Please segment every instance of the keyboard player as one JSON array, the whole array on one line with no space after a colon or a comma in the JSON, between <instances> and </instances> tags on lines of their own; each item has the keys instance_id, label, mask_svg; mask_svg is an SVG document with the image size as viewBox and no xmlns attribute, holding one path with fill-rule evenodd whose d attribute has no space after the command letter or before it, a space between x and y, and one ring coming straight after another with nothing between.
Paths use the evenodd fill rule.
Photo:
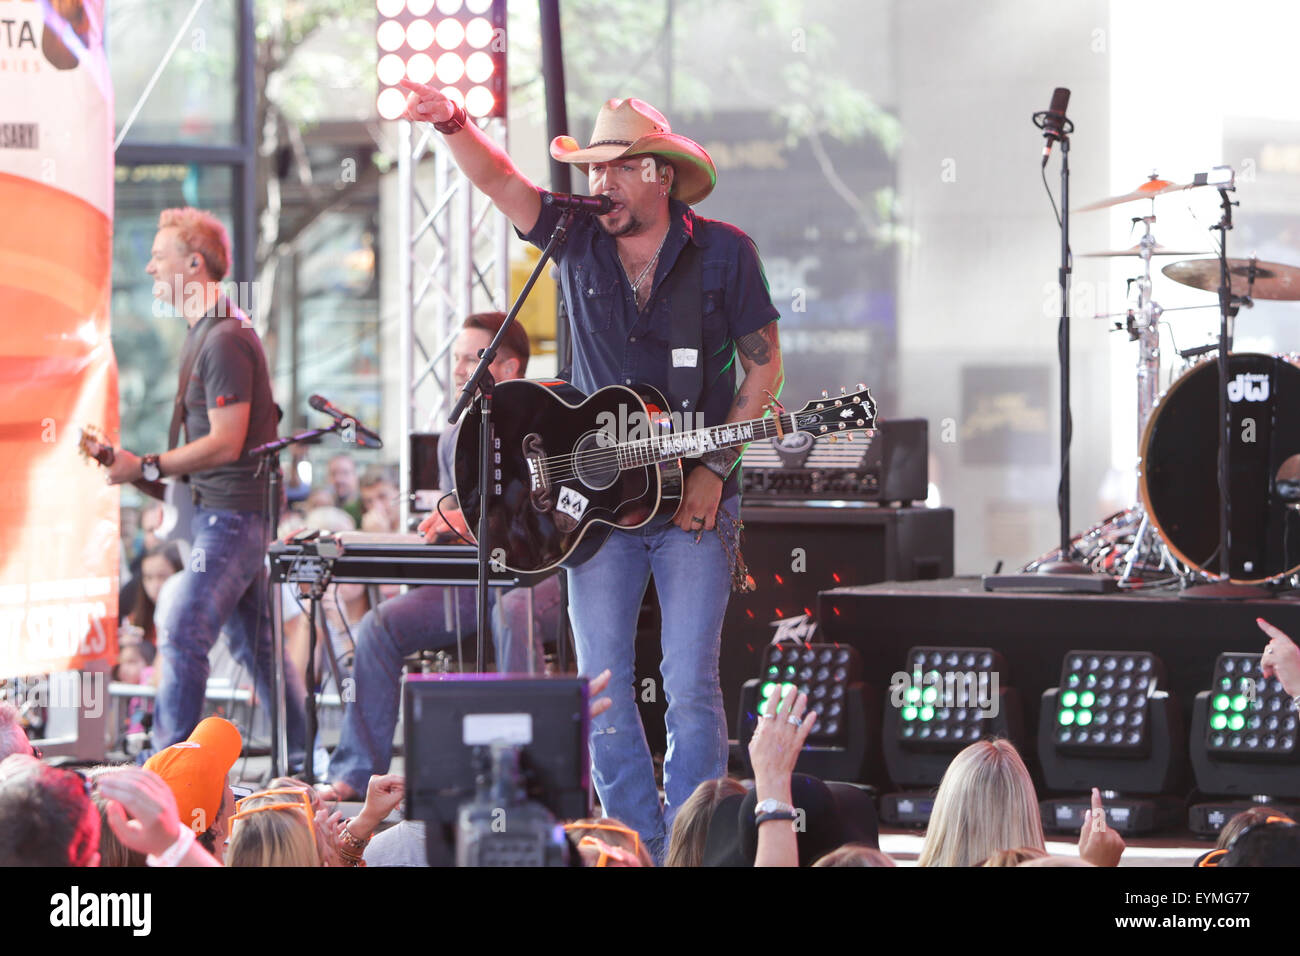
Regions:
<instances>
[{"instance_id":1,"label":"keyboard player","mask_svg":"<svg viewBox=\"0 0 1300 956\"><path fill-rule=\"evenodd\" d=\"M452 587L434 586L416 588L383 603L365 615L357 630L354 669L355 699L347 704L340 742L329 763L330 791L341 800L363 799L370 776L388 772L398 711L403 659L418 651L448 646L476 631L475 586ZM541 672L543 664L540 636L553 640L559 627L559 576L552 575L531 589L494 589L492 630L498 671L517 673ZM466 318L453 347L455 388L462 388L477 363L479 351L488 346L505 319L502 313L477 313ZM497 382L524 377L530 350L527 334L519 324L509 330L490 369ZM419 528L429 542L444 540L450 531L466 534L465 521L453 499L423 521ZM447 485L454 472L453 456L458 425L445 433L438 447L440 473ZM531 613L533 641L529 641Z\"/></svg>"}]
</instances>

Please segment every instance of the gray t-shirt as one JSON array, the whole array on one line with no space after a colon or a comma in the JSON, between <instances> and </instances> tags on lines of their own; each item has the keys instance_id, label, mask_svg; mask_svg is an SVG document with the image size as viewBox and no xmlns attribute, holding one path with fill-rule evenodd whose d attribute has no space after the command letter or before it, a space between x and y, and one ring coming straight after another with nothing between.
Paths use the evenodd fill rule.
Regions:
<instances>
[{"instance_id":1,"label":"gray t-shirt","mask_svg":"<svg viewBox=\"0 0 1300 956\"><path fill-rule=\"evenodd\" d=\"M244 511L261 511L265 509L265 477L255 477L258 463L247 455L249 449L274 439L277 434L277 414L272 395L267 364L261 341L253 328L239 318L218 319L209 313L189 330L180 358L182 367L208 325L217 323L207 335L191 373L185 394L185 435L188 443L210 434L209 409L245 402L251 403L247 432L240 459L229 464L190 474L190 482L200 507Z\"/></svg>"},{"instance_id":2,"label":"gray t-shirt","mask_svg":"<svg viewBox=\"0 0 1300 956\"><path fill-rule=\"evenodd\" d=\"M427 867L426 831L424 822L403 819L395 825L375 835L363 852L363 857L368 867Z\"/></svg>"}]
</instances>

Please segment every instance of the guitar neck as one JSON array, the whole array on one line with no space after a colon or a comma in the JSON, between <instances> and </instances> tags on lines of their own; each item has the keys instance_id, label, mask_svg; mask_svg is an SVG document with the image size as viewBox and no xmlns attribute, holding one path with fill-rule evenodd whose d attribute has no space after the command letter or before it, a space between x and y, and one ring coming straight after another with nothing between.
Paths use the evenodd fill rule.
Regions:
<instances>
[{"instance_id":1,"label":"guitar neck","mask_svg":"<svg viewBox=\"0 0 1300 956\"><path fill-rule=\"evenodd\" d=\"M738 446L792 432L798 430L793 413L785 413L775 417L765 417L737 423L730 423L679 433L671 433L639 441L627 442L617 446L619 466L623 468L639 467L685 456L694 456L721 449Z\"/></svg>"}]
</instances>

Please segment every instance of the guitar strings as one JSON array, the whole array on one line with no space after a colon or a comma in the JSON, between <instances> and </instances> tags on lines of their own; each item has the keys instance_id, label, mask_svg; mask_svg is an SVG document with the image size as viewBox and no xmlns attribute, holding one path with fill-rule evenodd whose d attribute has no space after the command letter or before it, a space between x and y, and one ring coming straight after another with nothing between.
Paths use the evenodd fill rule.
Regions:
<instances>
[{"instance_id":1,"label":"guitar strings","mask_svg":"<svg viewBox=\"0 0 1300 956\"><path fill-rule=\"evenodd\" d=\"M602 448L580 453L545 457L539 462L546 471L548 481L553 482L569 480L578 476L578 466L585 465L594 467L610 464L611 455L615 464L619 464L620 470L624 467L619 461L620 452L625 452L630 460L628 467L654 464L658 460L654 439L643 439L614 448ZM756 440L771 437L770 427L775 423L771 418L755 420L756 430L763 433L756 436ZM790 419L789 430L794 431L793 415L783 415L781 420ZM642 452L650 453L648 460L640 461L635 457ZM553 462L569 468L560 467L553 471L549 470ZM710 431L726 426L719 425L703 430Z\"/></svg>"},{"instance_id":2,"label":"guitar strings","mask_svg":"<svg viewBox=\"0 0 1300 956\"><path fill-rule=\"evenodd\" d=\"M635 442L629 442L619 446L594 449L580 453L544 457L539 462L545 466L555 462L584 463L606 463L611 455L616 459L621 453L632 459L639 453L646 452L656 455L658 450L654 447L658 443L656 439L642 439ZM757 438L768 438L767 429L772 419L756 419L757 428L765 433ZM632 463L636 464L653 464L655 459L653 456L649 461Z\"/></svg>"}]
</instances>

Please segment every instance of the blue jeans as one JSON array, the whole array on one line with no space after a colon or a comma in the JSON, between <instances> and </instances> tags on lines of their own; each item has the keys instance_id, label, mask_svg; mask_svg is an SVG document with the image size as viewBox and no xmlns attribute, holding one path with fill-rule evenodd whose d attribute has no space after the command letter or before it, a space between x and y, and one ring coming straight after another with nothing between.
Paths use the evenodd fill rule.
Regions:
<instances>
[{"instance_id":1,"label":"blue jeans","mask_svg":"<svg viewBox=\"0 0 1300 956\"><path fill-rule=\"evenodd\" d=\"M211 650L224 627L233 657L252 675L260 703L272 705L273 657L270 606L265 558L268 541L265 515L259 512L210 509L198 507L191 523L193 543L180 588L165 624L170 639L162 648L162 675L155 716L154 743L157 750L186 739L202 717ZM305 733L304 686L302 676L285 658L283 662L287 705L286 728L291 765L299 765L304 757Z\"/></svg>"},{"instance_id":2,"label":"blue jeans","mask_svg":"<svg viewBox=\"0 0 1300 956\"><path fill-rule=\"evenodd\" d=\"M365 615L357 629L354 663L355 699L347 705L339 744L330 759L330 776L334 781L345 783L359 794L365 794L370 775L386 773L391 762L392 742L397 720L403 659L417 651L452 645L460 637L476 634L476 590L472 587L425 586L389 600ZM535 615L532 644L528 640L528 589L493 589L493 634L499 670L517 673L541 672L544 663L540 639L543 633L553 637L558 621L558 578L552 577L533 588Z\"/></svg>"},{"instance_id":3,"label":"blue jeans","mask_svg":"<svg viewBox=\"0 0 1300 956\"><path fill-rule=\"evenodd\" d=\"M636 829L657 861L662 860L674 815L701 782L724 775L727 758L726 724L719 675L720 634L730 590L729 559L718 535L710 530L696 543L694 535L657 519L639 530L615 530L595 556L569 572L570 618L574 629L579 673L591 678L609 668L611 708L591 721L592 775L604 812ZM661 810L651 757L636 701L644 689L634 685L635 634L639 609L652 572L662 612L661 640L667 737L664 771L666 806ZM722 503L735 514L735 498Z\"/></svg>"}]
</instances>

